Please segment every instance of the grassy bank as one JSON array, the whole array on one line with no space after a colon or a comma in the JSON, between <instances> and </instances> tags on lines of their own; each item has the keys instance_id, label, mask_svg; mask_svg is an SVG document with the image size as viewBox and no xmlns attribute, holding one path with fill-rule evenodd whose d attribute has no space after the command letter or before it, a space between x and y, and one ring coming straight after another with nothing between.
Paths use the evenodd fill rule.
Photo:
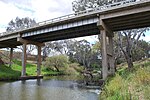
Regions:
<instances>
[{"instance_id":1,"label":"grassy bank","mask_svg":"<svg viewBox=\"0 0 150 100\"><path fill-rule=\"evenodd\" d=\"M150 89L150 59L146 59L146 60L135 62L134 65L135 66L133 70L134 71L128 71L126 65L121 65L117 72L115 76L111 78L107 78L109 79L107 80L100 96L100 100L150 100L150 95L149 97Z\"/></svg>"},{"instance_id":2,"label":"grassy bank","mask_svg":"<svg viewBox=\"0 0 150 100\"><path fill-rule=\"evenodd\" d=\"M21 73L22 72L14 70L9 67L2 65L0 67L0 80L3 80L1 81L6 80L16 80L20 77Z\"/></svg>"},{"instance_id":3,"label":"grassy bank","mask_svg":"<svg viewBox=\"0 0 150 100\"><path fill-rule=\"evenodd\" d=\"M28 63L26 65L26 74L29 76L33 76L37 75L37 65L36 64ZM60 74L63 74L61 70L60 72L49 70L45 70L45 69L42 65L41 70L41 74L43 75L45 75L48 76L46 75L53 76ZM21 71L22 69L22 64L20 63L23 63L19 60L14 60L14 64L12 65L12 69L17 71Z\"/></svg>"},{"instance_id":4,"label":"grassy bank","mask_svg":"<svg viewBox=\"0 0 150 100\"><path fill-rule=\"evenodd\" d=\"M13 65L12 63L12 67L8 67L7 65L1 65L0 68L0 81L7 81L14 80L18 80L21 75L22 66L21 65L21 61L17 60L14 60ZM35 76L37 75L37 71L36 71L37 69L36 64L27 63L26 66L26 72L27 76ZM64 73L61 72L51 71L49 71L45 70L42 66L41 73L42 75L51 76L56 76Z\"/></svg>"},{"instance_id":5,"label":"grassy bank","mask_svg":"<svg viewBox=\"0 0 150 100\"><path fill-rule=\"evenodd\" d=\"M21 76L22 64L20 60L14 60L11 68L6 65L1 65L0 68L0 80L16 80ZM59 72L52 70L48 70L44 67L42 65L41 70L41 74L45 76L51 76L66 75L74 74L78 75L79 74L78 70L83 70L76 64L69 64L71 65L63 68L64 67L62 67ZM26 72L27 76L36 76L37 74L37 65L32 63L27 63L26 66Z\"/></svg>"}]
</instances>

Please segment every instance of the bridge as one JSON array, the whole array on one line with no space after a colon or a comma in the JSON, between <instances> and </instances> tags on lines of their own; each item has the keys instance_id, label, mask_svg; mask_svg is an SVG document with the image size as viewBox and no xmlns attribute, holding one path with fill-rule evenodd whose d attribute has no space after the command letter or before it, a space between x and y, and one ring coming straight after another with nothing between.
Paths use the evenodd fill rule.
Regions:
<instances>
[{"instance_id":1,"label":"bridge","mask_svg":"<svg viewBox=\"0 0 150 100\"><path fill-rule=\"evenodd\" d=\"M38 49L37 72L37 76L41 76L41 48L44 44L44 42L59 40L73 38L87 36L93 35L97 35L101 34L102 55L102 73L103 79L107 79L105 78L110 74L114 74L115 71L114 66L113 42L114 31L119 31L129 29L141 28L150 26L150 0L143 0L135 2L133 1L135 0L129 0L127 1L117 2L113 4L105 5L98 8L91 9L68 15L49 20L43 21L31 26L31 27L27 28L23 28L16 30L12 32L5 32L0 34L0 48L4 48L9 47L11 48L10 55L11 60L12 58L13 52L13 48L17 47L15 46L23 45L22 67L22 77L26 77L26 45L29 44L37 45ZM110 65L110 70L108 70L108 65Z\"/></svg>"}]
</instances>

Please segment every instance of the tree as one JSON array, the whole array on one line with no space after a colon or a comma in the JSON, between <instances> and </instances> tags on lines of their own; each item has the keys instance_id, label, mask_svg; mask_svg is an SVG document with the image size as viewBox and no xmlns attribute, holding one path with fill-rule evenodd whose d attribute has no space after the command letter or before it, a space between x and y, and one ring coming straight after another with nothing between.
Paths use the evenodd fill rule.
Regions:
<instances>
[{"instance_id":1,"label":"tree","mask_svg":"<svg viewBox=\"0 0 150 100\"><path fill-rule=\"evenodd\" d=\"M9 22L7 27L6 30L8 32L16 31L17 30L31 27L31 26L36 24L36 21L35 20L28 17L22 18L16 17L15 20L12 20Z\"/></svg>"},{"instance_id":2,"label":"tree","mask_svg":"<svg viewBox=\"0 0 150 100\"><path fill-rule=\"evenodd\" d=\"M63 55L56 55L58 56L47 57L46 60L43 65L48 69L52 69L54 67L58 73L59 71L60 73L60 69L59 68L61 67L65 67L66 64L68 64L68 60L67 56Z\"/></svg>"},{"instance_id":3,"label":"tree","mask_svg":"<svg viewBox=\"0 0 150 100\"><path fill-rule=\"evenodd\" d=\"M88 41L84 40L79 41L71 39L67 40L65 40L50 42L46 43L46 46L44 47L45 49L44 48L45 55L47 52L47 55L51 55L50 52L50 51L54 51L56 54L60 53L58 54L63 54L68 56L69 57L69 61L73 63L75 62L79 63L84 66L88 68L93 67L91 66L95 66L99 65L96 63L99 63L97 59L98 59L98 55L97 57L98 53L97 50L94 50L93 47Z\"/></svg>"},{"instance_id":4,"label":"tree","mask_svg":"<svg viewBox=\"0 0 150 100\"><path fill-rule=\"evenodd\" d=\"M75 41L74 43L69 51L69 56L72 61L75 61L79 63L85 67L87 68L91 68L93 64L93 67L95 63L96 64L98 63L96 62L98 58L97 54L98 56L97 52L96 52L92 49L92 45L86 40L81 40L79 41Z\"/></svg>"},{"instance_id":5,"label":"tree","mask_svg":"<svg viewBox=\"0 0 150 100\"><path fill-rule=\"evenodd\" d=\"M144 33L149 29L147 28L143 28L139 29L135 29L123 31L118 32L118 38L119 42L118 40L118 45L123 53L128 65L128 68L131 69L133 68L133 52L134 48L137 48L137 45L139 40L142 35L145 36L145 35Z\"/></svg>"},{"instance_id":6,"label":"tree","mask_svg":"<svg viewBox=\"0 0 150 100\"><path fill-rule=\"evenodd\" d=\"M95 68L101 68L102 66L101 67L102 61L101 57L102 59L101 52L101 45L100 41L97 41L96 43L92 45L93 58L91 64L92 62L92 66Z\"/></svg>"},{"instance_id":7,"label":"tree","mask_svg":"<svg viewBox=\"0 0 150 100\"><path fill-rule=\"evenodd\" d=\"M47 56L48 58L48 54L49 56L53 48L53 43L52 42L48 42L44 44L46 45L44 46L42 51L43 53L43 58L42 58L44 62L46 59Z\"/></svg>"},{"instance_id":8,"label":"tree","mask_svg":"<svg viewBox=\"0 0 150 100\"><path fill-rule=\"evenodd\" d=\"M62 40L58 41L50 42L45 43L45 45L43 49L43 56L46 57L49 55L51 55L51 52L54 51L54 52L66 55L69 55L70 52L73 47L74 41L76 40L71 39L73 40L69 39L67 40ZM44 58L43 59L44 61Z\"/></svg>"},{"instance_id":9,"label":"tree","mask_svg":"<svg viewBox=\"0 0 150 100\"><path fill-rule=\"evenodd\" d=\"M78 12L86 10L95 8L106 5L111 4L115 2L126 1L130 1L128 0L76 0L72 2L72 8L74 12ZM137 0L132 0L132 2L135 2Z\"/></svg>"},{"instance_id":10,"label":"tree","mask_svg":"<svg viewBox=\"0 0 150 100\"><path fill-rule=\"evenodd\" d=\"M133 48L133 61L137 61L142 59L143 58L148 58L150 47L150 46L149 42L147 42L143 40L139 40L136 48Z\"/></svg>"},{"instance_id":11,"label":"tree","mask_svg":"<svg viewBox=\"0 0 150 100\"><path fill-rule=\"evenodd\" d=\"M131 69L133 66L133 54L132 56L133 48L138 46L137 45L137 44L141 35L144 35L144 33L147 29L148 31L148 28L144 28L140 29L135 29L123 31L118 32L118 45L123 53L128 64L128 68ZM79 1L75 1L72 3L73 11L75 12L79 12L84 10L93 9L97 7L98 7L114 3L114 2L127 1L129 0L77 0ZM134 2L137 0L132 0L132 2ZM119 55L115 56L118 58Z\"/></svg>"},{"instance_id":12,"label":"tree","mask_svg":"<svg viewBox=\"0 0 150 100\"><path fill-rule=\"evenodd\" d=\"M15 20L11 20L8 24L7 28L6 29L7 32L11 32L26 28L28 28L37 23L36 22L35 20L28 17L22 18L16 17ZM30 54L36 47L33 45L28 45L27 48L27 53ZM22 46L19 46L18 49L23 50Z\"/></svg>"}]
</instances>

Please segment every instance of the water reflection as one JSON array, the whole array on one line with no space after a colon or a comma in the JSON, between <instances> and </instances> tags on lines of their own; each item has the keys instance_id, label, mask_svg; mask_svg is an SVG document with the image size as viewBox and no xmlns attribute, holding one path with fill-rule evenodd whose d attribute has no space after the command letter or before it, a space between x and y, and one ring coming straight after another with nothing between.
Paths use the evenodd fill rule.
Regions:
<instances>
[{"instance_id":1,"label":"water reflection","mask_svg":"<svg viewBox=\"0 0 150 100\"><path fill-rule=\"evenodd\" d=\"M39 87L41 84L41 79L37 79L36 83Z\"/></svg>"},{"instance_id":2,"label":"water reflection","mask_svg":"<svg viewBox=\"0 0 150 100\"><path fill-rule=\"evenodd\" d=\"M53 79L49 80L45 80L37 79L39 80L35 80L19 81L13 82L1 83L0 81L0 92L1 90L0 96L0 100L98 100L98 95L94 93L90 92L89 91L89 90L79 88L77 85L78 84L74 81L64 81Z\"/></svg>"}]
</instances>

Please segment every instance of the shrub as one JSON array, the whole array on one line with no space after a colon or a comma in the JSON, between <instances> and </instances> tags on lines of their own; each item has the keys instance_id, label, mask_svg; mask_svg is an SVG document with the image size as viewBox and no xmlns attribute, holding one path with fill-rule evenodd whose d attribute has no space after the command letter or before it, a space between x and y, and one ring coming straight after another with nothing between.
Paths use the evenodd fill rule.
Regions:
<instances>
[{"instance_id":1,"label":"shrub","mask_svg":"<svg viewBox=\"0 0 150 100\"><path fill-rule=\"evenodd\" d=\"M135 76L135 78L134 78L137 83L140 84L150 84L150 71L146 68L141 68L137 70Z\"/></svg>"},{"instance_id":2,"label":"shrub","mask_svg":"<svg viewBox=\"0 0 150 100\"><path fill-rule=\"evenodd\" d=\"M78 72L82 72L84 68L83 66L79 66L81 65L77 63L72 63L68 65L70 66L69 67L73 68Z\"/></svg>"},{"instance_id":3,"label":"shrub","mask_svg":"<svg viewBox=\"0 0 150 100\"><path fill-rule=\"evenodd\" d=\"M131 71L127 70L125 66L119 69L117 73L118 73L115 77L111 78L109 78L104 87L100 96L100 99L103 100L150 100L149 94L150 92L150 74L150 63L149 59L146 59L142 61L135 62L134 70Z\"/></svg>"},{"instance_id":4,"label":"shrub","mask_svg":"<svg viewBox=\"0 0 150 100\"><path fill-rule=\"evenodd\" d=\"M116 91L120 90L123 86L124 80L121 76L117 74L115 78L109 82L110 83L106 85L106 89L107 89L109 94L114 95L115 91Z\"/></svg>"},{"instance_id":5,"label":"shrub","mask_svg":"<svg viewBox=\"0 0 150 100\"><path fill-rule=\"evenodd\" d=\"M43 67L44 66L48 69L52 69L55 68L53 69L59 72L60 71L59 68L62 67L66 67L64 66L68 65L68 60L67 56L63 55L56 55L58 56L54 56L46 58L46 61L43 63Z\"/></svg>"}]
</instances>

